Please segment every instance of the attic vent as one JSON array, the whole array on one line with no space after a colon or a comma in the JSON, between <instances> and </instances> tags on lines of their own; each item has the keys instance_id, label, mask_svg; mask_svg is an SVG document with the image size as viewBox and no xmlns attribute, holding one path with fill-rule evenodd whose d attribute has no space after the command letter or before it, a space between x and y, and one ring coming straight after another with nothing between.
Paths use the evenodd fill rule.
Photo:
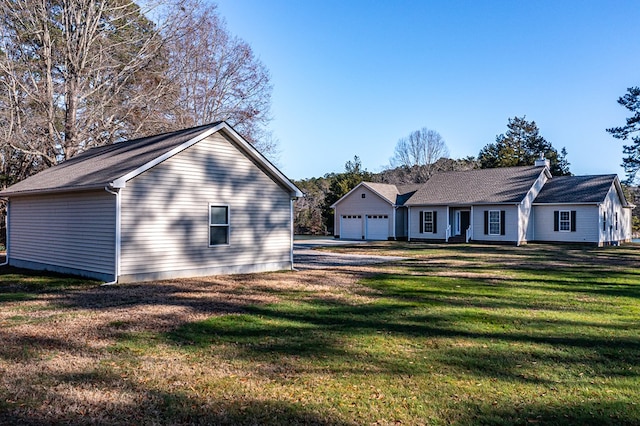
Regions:
<instances>
[{"instance_id":1,"label":"attic vent","mask_svg":"<svg viewBox=\"0 0 640 426\"><path fill-rule=\"evenodd\" d=\"M361 198L364 198L362 199L366 198L366 194L364 193L362 193L361 196Z\"/></svg>"}]
</instances>

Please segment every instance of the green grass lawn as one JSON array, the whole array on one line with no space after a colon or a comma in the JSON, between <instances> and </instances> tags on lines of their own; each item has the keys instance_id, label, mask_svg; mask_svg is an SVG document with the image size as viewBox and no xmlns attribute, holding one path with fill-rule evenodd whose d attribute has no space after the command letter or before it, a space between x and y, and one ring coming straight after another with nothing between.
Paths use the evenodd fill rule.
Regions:
<instances>
[{"instance_id":1,"label":"green grass lawn","mask_svg":"<svg viewBox=\"0 0 640 426\"><path fill-rule=\"evenodd\" d=\"M348 424L640 424L640 247L636 245L606 248L536 245L512 247L469 245L451 246L385 242L331 250L406 256L408 260L361 271L347 269L330 273L294 272L268 275L271 280L295 280L296 285L271 285L258 274L235 279L241 290L276 298L167 327L138 329L124 319L100 323L108 345L87 345L87 354L94 362L62 377L50 373L0 385L0 419L91 423L314 424L334 425ZM69 291L64 285L44 292L22 287L23 278L17 275L0 281L0 307L16 311L1 323L5 336L42 314L41 309L59 306L48 325L55 328L60 318L92 318L92 312L63 303ZM16 365L82 353L35 339L30 347L0 350L0 373ZM44 407L63 399L42 388L62 386L75 398L77 411L60 409L52 416ZM87 402L87 391L113 395L109 402ZM342 286L327 282L345 276L356 276L355 284ZM136 309L136 300L96 308ZM86 287L74 288L74 298L82 295ZM17 392L16 383L30 391Z\"/></svg>"}]
</instances>

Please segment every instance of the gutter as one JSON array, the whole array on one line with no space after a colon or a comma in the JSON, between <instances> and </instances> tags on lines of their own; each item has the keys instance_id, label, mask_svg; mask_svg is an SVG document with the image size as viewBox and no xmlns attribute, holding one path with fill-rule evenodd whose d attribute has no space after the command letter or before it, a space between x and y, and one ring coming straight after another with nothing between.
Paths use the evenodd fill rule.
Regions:
<instances>
[{"instance_id":1,"label":"gutter","mask_svg":"<svg viewBox=\"0 0 640 426\"><path fill-rule=\"evenodd\" d=\"M115 240L115 251L114 274L114 280L110 282L106 282L101 285L105 286L117 284L120 270L120 261L121 253L120 254L121 243L121 195L119 190L113 191L107 186L103 189L107 192L116 196L116 207Z\"/></svg>"}]
</instances>

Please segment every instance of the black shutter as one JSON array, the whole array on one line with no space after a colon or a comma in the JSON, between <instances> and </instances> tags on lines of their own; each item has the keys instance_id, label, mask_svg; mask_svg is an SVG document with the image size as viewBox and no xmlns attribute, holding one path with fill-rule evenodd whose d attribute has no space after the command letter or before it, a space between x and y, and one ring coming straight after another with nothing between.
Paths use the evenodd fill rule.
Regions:
<instances>
[{"instance_id":1,"label":"black shutter","mask_svg":"<svg viewBox=\"0 0 640 426\"><path fill-rule=\"evenodd\" d=\"M571 232L576 232L576 211L571 211Z\"/></svg>"},{"instance_id":2,"label":"black shutter","mask_svg":"<svg viewBox=\"0 0 640 426\"><path fill-rule=\"evenodd\" d=\"M505 212L503 209L500 213L500 235L505 235Z\"/></svg>"},{"instance_id":3,"label":"black shutter","mask_svg":"<svg viewBox=\"0 0 640 426\"><path fill-rule=\"evenodd\" d=\"M433 221L433 233L437 233L437 211L433 211L432 215Z\"/></svg>"},{"instance_id":4,"label":"black shutter","mask_svg":"<svg viewBox=\"0 0 640 426\"><path fill-rule=\"evenodd\" d=\"M554 211L554 231L557 232L559 231L559 211Z\"/></svg>"},{"instance_id":5,"label":"black shutter","mask_svg":"<svg viewBox=\"0 0 640 426\"><path fill-rule=\"evenodd\" d=\"M420 211L419 214L419 232L422 233L424 232L424 216L423 211Z\"/></svg>"},{"instance_id":6,"label":"black shutter","mask_svg":"<svg viewBox=\"0 0 640 426\"><path fill-rule=\"evenodd\" d=\"M484 234L486 235L488 234L489 222L489 213L488 211L484 211Z\"/></svg>"}]
</instances>

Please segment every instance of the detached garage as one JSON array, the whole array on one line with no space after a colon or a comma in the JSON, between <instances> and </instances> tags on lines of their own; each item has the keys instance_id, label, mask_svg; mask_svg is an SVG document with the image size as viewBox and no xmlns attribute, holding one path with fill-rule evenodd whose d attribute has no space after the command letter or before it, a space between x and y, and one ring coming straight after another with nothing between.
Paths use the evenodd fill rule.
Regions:
<instances>
[{"instance_id":1,"label":"detached garage","mask_svg":"<svg viewBox=\"0 0 640 426\"><path fill-rule=\"evenodd\" d=\"M7 258L10 265L39 270L49 270L80 275L106 281L126 282L232 273L259 272L292 268L293 200L302 195L300 190L251 145L223 121L212 124L91 149L82 154L24 180L0 192L0 197L8 199L7 228Z\"/></svg>"}]
</instances>

